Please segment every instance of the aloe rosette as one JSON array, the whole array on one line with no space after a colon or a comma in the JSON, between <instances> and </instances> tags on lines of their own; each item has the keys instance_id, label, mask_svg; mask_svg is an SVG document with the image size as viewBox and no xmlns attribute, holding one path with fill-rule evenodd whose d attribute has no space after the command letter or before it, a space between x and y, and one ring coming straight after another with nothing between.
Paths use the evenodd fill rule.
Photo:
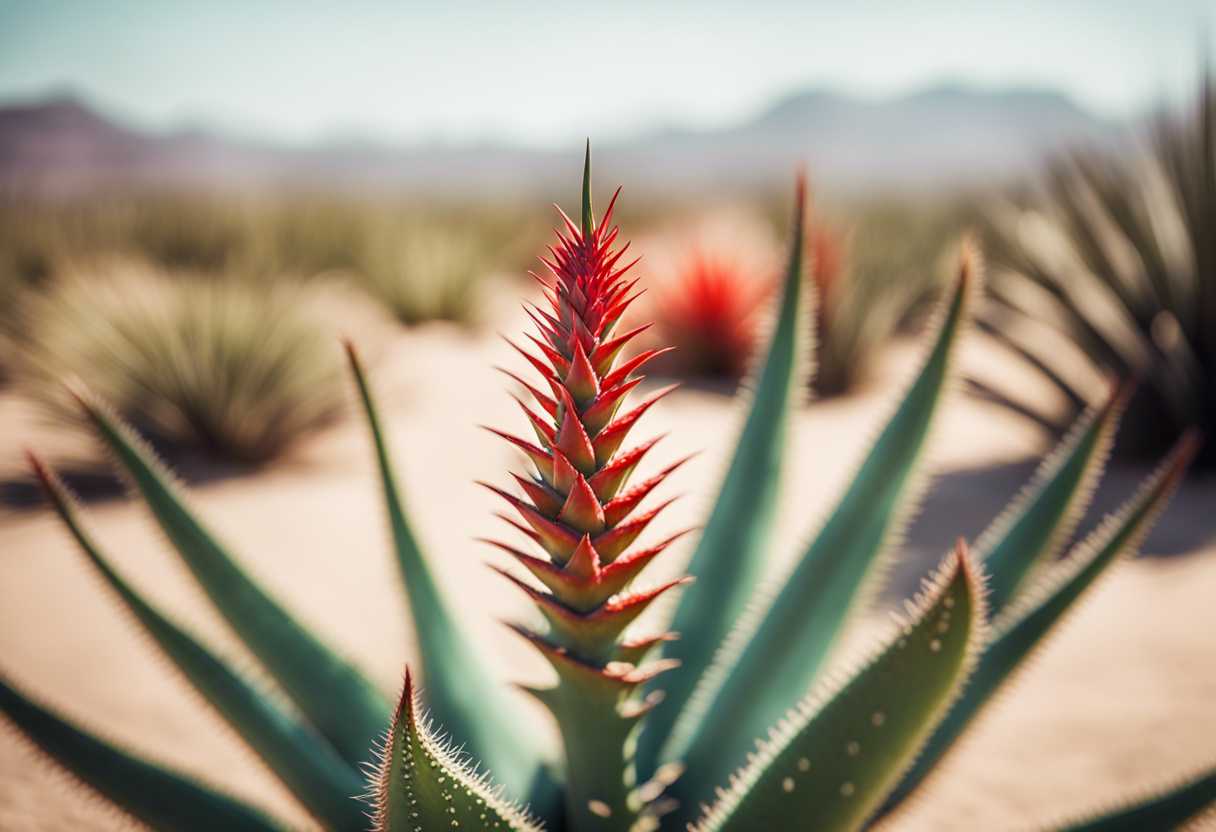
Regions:
<instances>
[{"instance_id":1,"label":"aloe rosette","mask_svg":"<svg viewBox=\"0 0 1216 832\"><path fill-rule=\"evenodd\" d=\"M675 538L644 546L638 540L665 504L651 496L676 465L633 484L630 477L656 442L627 445L627 434L665 390L629 408L624 403L656 349L624 361L621 350L642 330L615 331L634 291L609 208L597 226L592 215L589 153L579 223L566 218L541 278L548 304L529 310L539 330L523 353L538 377L516 376L532 398L520 404L536 441L498 431L533 463L510 490L490 485L508 502L521 544L498 543L523 569L507 575L540 609L535 625L513 625L550 663L556 683L527 690L552 712L563 744L561 760L542 759L514 703L484 665L436 582L410 525L379 412L353 345L347 349L372 436L394 545L420 647L420 666L409 668L396 705L259 586L190 506L188 497L142 439L85 389L74 387L80 404L127 479L208 596L290 704L242 672L138 591L113 565L66 486L35 456L33 468L88 561L149 637L326 830L414 832L460 829L571 832L861 830L888 816L927 779L975 717L1103 576L1136 551L1177 486L1199 440L1189 432L1123 507L1070 548L1106 459L1132 387L1119 384L1105 403L1087 410L1022 492L970 547L963 540L946 556L902 621L848 667L829 661L846 627L869 607L928 482L920 458L956 373L957 353L983 287L978 251L965 245L953 290L942 304L922 365L834 508L800 555L779 572L766 571L791 419L809 373L811 301L803 276L803 191L768 350L751 385L741 435L687 569L695 576L639 591L632 583ZM209 786L124 751L41 705L0 674L0 712L81 781L156 830L283 830L281 822ZM1216 769L1208 768L1132 804L1105 808L1060 830L1071 832L1178 830L1216 801ZM636 635L630 626L657 597L679 591L670 627Z\"/></svg>"}]
</instances>

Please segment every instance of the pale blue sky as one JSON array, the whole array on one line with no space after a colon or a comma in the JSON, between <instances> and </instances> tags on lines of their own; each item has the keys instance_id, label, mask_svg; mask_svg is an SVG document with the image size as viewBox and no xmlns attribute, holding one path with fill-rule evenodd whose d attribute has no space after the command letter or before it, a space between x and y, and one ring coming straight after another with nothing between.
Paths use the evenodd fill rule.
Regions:
<instances>
[{"instance_id":1,"label":"pale blue sky","mask_svg":"<svg viewBox=\"0 0 1216 832\"><path fill-rule=\"evenodd\" d=\"M301 0L137 1L0 0L0 102L34 98L69 89L129 123L162 131L197 125L239 137L303 143L353 135L384 143L500 141L557 148L594 134L601 142L663 126L716 127L742 122L791 92L818 86L880 98L949 79L980 87L1029 86L1061 90L1102 115L1132 114L1190 88L1196 75L1202 29L1212 32L1212 0L994 0L973 3L877 0L723 3L412 2Z\"/></svg>"}]
</instances>

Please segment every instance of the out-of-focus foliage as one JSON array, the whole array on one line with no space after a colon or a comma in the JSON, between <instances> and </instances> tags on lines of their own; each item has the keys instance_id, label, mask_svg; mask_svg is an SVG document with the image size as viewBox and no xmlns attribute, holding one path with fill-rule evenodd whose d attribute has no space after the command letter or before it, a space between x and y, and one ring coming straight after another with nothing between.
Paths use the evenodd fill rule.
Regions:
<instances>
[{"instance_id":1,"label":"out-of-focus foliage","mask_svg":"<svg viewBox=\"0 0 1216 832\"><path fill-rule=\"evenodd\" d=\"M10 195L0 199L0 307L22 286L37 284L71 263L113 256L142 260L167 269L197 272L293 275L304 279L337 270L350 273L403 320L411 322L433 317L429 310L437 309L440 317L463 320L474 311L468 299L469 285L486 274L484 263L492 255L496 270L522 274L540 230L523 214L507 206L423 207L407 203L314 196L253 201L234 198L134 195L69 203L29 200ZM433 302L437 291L444 303Z\"/></svg>"},{"instance_id":2,"label":"out-of-focus foliage","mask_svg":"<svg viewBox=\"0 0 1216 832\"><path fill-rule=\"evenodd\" d=\"M367 226L351 270L359 285L404 324L415 324L428 320L471 321L476 312L480 286L496 267L489 245L473 228L452 223L422 222L386 217Z\"/></svg>"},{"instance_id":3,"label":"out-of-focus foliage","mask_svg":"<svg viewBox=\"0 0 1216 832\"><path fill-rule=\"evenodd\" d=\"M1210 435L1216 431L1216 96L1209 76L1195 109L1184 118L1161 117L1144 150L1115 158L1084 149L1060 159L1038 192L995 206L994 294L999 301L987 323L1028 358L1078 406L1086 400L1097 376L1135 372L1147 380L1130 404L1120 448L1138 456L1160 451L1185 425L1198 424ZM1081 349L1069 351L1055 349L1048 338L1061 333ZM1198 464L1216 465L1216 445L1209 442Z\"/></svg>"},{"instance_id":4,"label":"out-of-focus foliage","mask_svg":"<svg viewBox=\"0 0 1216 832\"><path fill-rule=\"evenodd\" d=\"M779 251L772 229L754 219L734 212L704 217L675 230L659 232L641 248L647 253L639 265L647 291L642 296L638 319L656 322L646 342L650 346L675 347L652 363L653 371L671 375L739 380L747 371L758 342L764 309L775 289L780 264Z\"/></svg>"},{"instance_id":5,"label":"out-of-focus foliage","mask_svg":"<svg viewBox=\"0 0 1216 832\"><path fill-rule=\"evenodd\" d=\"M14 308L23 325L10 330L17 345L17 380L26 391L61 415L75 411L65 408L64 380L79 376L113 403L125 416L166 446L199 448L236 461L262 462L282 453L294 440L329 421L338 411L342 394L341 368L332 336L322 327L319 288L278 281L259 283L240 277L167 272L126 260L77 267L23 294Z\"/></svg>"},{"instance_id":6,"label":"out-of-focus foliage","mask_svg":"<svg viewBox=\"0 0 1216 832\"><path fill-rule=\"evenodd\" d=\"M820 303L816 306L815 392L820 397L843 394L864 381L875 357L887 339L920 323L941 288L945 260L955 254L955 244L971 216L966 205L914 206L898 203L871 203L823 212L811 219L807 233L808 256L807 277L815 284ZM739 378L746 372L763 332L764 311L775 289L777 268L776 248L771 230L764 222L733 215L716 217L675 230L659 230L639 248L646 253L641 264L648 290L642 301L647 319L657 322L647 345L675 345L676 349L653 362L656 371L679 376ZM835 214L856 216L851 228L831 218Z\"/></svg>"}]
</instances>

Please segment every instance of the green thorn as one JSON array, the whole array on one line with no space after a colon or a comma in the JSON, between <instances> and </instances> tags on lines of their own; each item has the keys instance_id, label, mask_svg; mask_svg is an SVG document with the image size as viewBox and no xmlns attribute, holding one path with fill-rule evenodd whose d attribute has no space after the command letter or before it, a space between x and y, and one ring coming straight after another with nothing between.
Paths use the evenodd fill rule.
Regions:
<instances>
[{"instance_id":1,"label":"green thorn","mask_svg":"<svg viewBox=\"0 0 1216 832\"><path fill-rule=\"evenodd\" d=\"M591 189L591 162L590 141L588 137L586 148L582 195L582 224L581 228L584 239L594 232L595 226L592 208Z\"/></svg>"}]
</instances>

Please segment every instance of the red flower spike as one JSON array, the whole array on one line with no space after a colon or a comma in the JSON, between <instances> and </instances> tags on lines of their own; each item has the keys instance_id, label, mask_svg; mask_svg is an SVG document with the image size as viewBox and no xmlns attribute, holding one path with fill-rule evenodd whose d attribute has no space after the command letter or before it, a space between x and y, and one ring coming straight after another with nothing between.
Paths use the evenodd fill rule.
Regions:
<instances>
[{"instance_id":1,"label":"red flower spike","mask_svg":"<svg viewBox=\"0 0 1216 832\"><path fill-rule=\"evenodd\" d=\"M550 594L541 592L504 572L506 576L527 593L538 606L552 628L550 640L574 650L581 656L594 656L609 660L615 658L611 650L624 631L659 595L677 585L691 581L690 577L685 576L648 591L613 600L587 614L580 614L566 607Z\"/></svg>"},{"instance_id":2,"label":"red flower spike","mask_svg":"<svg viewBox=\"0 0 1216 832\"><path fill-rule=\"evenodd\" d=\"M660 484L674 470L687 461L686 457L658 474L631 488L623 494L612 500L604 506L605 521L609 527L614 527L623 521L652 490Z\"/></svg>"},{"instance_id":3,"label":"red flower spike","mask_svg":"<svg viewBox=\"0 0 1216 832\"><path fill-rule=\"evenodd\" d=\"M551 518L557 519L561 513L563 504L559 496L550 488L514 474L511 474L537 508Z\"/></svg>"},{"instance_id":4,"label":"red flower spike","mask_svg":"<svg viewBox=\"0 0 1216 832\"><path fill-rule=\"evenodd\" d=\"M621 187L618 187L611 199L600 223L600 229L607 228L610 224L615 203L621 191ZM615 236L615 230L611 233ZM611 240L608 241L610 244Z\"/></svg>"},{"instance_id":5,"label":"red flower spike","mask_svg":"<svg viewBox=\"0 0 1216 832\"><path fill-rule=\"evenodd\" d=\"M633 543L655 516L674 501L674 498L635 519L610 530L593 540L593 544L605 563L611 563L617 559L629 545Z\"/></svg>"},{"instance_id":6,"label":"red flower spike","mask_svg":"<svg viewBox=\"0 0 1216 832\"><path fill-rule=\"evenodd\" d=\"M553 367L551 374L553 378L563 377L569 373L570 367L570 361L559 353L559 352L531 334L525 335L539 348Z\"/></svg>"},{"instance_id":7,"label":"red flower spike","mask_svg":"<svg viewBox=\"0 0 1216 832\"><path fill-rule=\"evenodd\" d=\"M553 446L555 450L561 452L575 469L585 475L591 475L596 470L597 454L579 418L577 409L569 393L564 387L559 387L563 406L562 422Z\"/></svg>"},{"instance_id":8,"label":"red flower spike","mask_svg":"<svg viewBox=\"0 0 1216 832\"><path fill-rule=\"evenodd\" d=\"M500 512L495 512L495 516L504 521L537 544L540 545L540 537L531 529L517 522L509 516Z\"/></svg>"},{"instance_id":9,"label":"red flower spike","mask_svg":"<svg viewBox=\"0 0 1216 832\"><path fill-rule=\"evenodd\" d=\"M602 582L610 582L629 581L656 556L661 553L677 540L693 532L695 528L689 528L678 532L670 536L658 544L647 549L634 551L623 555L616 560L602 567ZM621 576L630 575L627 579Z\"/></svg>"},{"instance_id":10,"label":"red flower spike","mask_svg":"<svg viewBox=\"0 0 1216 832\"><path fill-rule=\"evenodd\" d=\"M651 559L669 544L670 540L653 549L631 555L628 559L622 558L605 570L600 570L598 555L587 539L585 550L582 544L564 568L550 561L530 555L497 541L482 539L510 554L570 609L585 614L602 606L612 597L621 593ZM587 572L588 576L580 577L575 571ZM588 572L593 566L595 571L593 576Z\"/></svg>"},{"instance_id":11,"label":"red flower spike","mask_svg":"<svg viewBox=\"0 0 1216 832\"><path fill-rule=\"evenodd\" d=\"M603 467L590 479L589 483L600 501L605 504L611 501L627 481L633 470L643 457L664 436L658 436L620 455Z\"/></svg>"},{"instance_id":12,"label":"red flower spike","mask_svg":"<svg viewBox=\"0 0 1216 832\"><path fill-rule=\"evenodd\" d=\"M623 662L613 662L607 667L601 668L580 660L567 649L554 644L545 638L522 627L512 626L514 630L537 648L555 670L563 683L569 683L583 689L600 686L617 691L617 697L628 694L660 674L679 665L678 660L661 660L639 667ZM533 690L542 702L546 702L546 690Z\"/></svg>"},{"instance_id":13,"label":"red flower spike","mask_svg":"<svg viewBox=\"0 0 1216 832\"><path fill-rule=\"evenodd\" d=\"M654 325L652 322L638 327L622 335L601 344L592 357L592 362L597 374L602 377L609 373L622 348L631 340Z\"/></svg>"},{"instance_id":14,"label":"red flower spike","mask_svg":"<svg viewBox=\"0 0 1216 832\"><path fill-rule=\"evenodd\" d=\"M630 374L655 357L674 350L674 346L666 348L646 351L630 360L603 378L602 386L606 388L613 387L623 382Z\"/></svg>"},{"instance_id":15,"label":"red flower spike","mask_svg":"<svg viewBox=\"0 0 1216 832\"><path fill-rule=\"evenodd\" d=\"M596 399L600 392L600 386L597 375L588 360L582 344L576 339L573 346L573 356L570 362L570 368L564 380L563 384L580 410Z\"/></svg>"},{"instance_id":16,"label":"red flower spike","mask_svg":"<svg viewBox=\"0 0 1216 832\"><path fill-rule=\"evenodd\" d=\"M556 388L560 386L558 379L552 368L517 345L505 336L502 336L504 340L531 363L556 392Z\"/></svg>"},{"instance_id":17,"label":"red flower spike","mask_svg":"<svg viewBox=\"0 0 1216 832\"><path fill-rule=\"evenodd\" d=\"M573 330L570 337L569 347L572 351L577 344L582 348L584 355L588 355L596 349L596 336L589 331L580 317L575 317L573 321Z\"/></svg>"},{"instance_id":18,"label":"red flower spike","mask_svg":"<svg viewBox=\"0 0 1216 832\"><path fill-rule=\"evenodd\" d=\"M541 332L552 347L560 351L566 348L565 341L557 330L543 322L536 312L528 308L526 304L524 311L526 312ZM540 315L545 315L541 311Z\"/></svg>"},{"instance_id":19,"label":"red flower spike","mask_svg":"<svg viewBox=\"0 0 1216 832\"><path fill-rule=\"evenodd\" d=\"M559 516L558 521L582 534L601 534L606 528L604 511L594 493L583 476L578 475Z\"/></svg>"},{"instance_id":20,"label":"red flower spike","mask_svg":"<svg viewBox=\"0 0 1216 832\"><path fill-rule=\"evenodd\" d=\"M569 574L555 564L526 554L503 544L492 541L485 541L505 550L514 556L538 580L572 609L582 612L588 612L602 605L613 593L603 594L596 583L584 581Z\"/></svg>"},{"instance_id":21,"label":"red flower spike","mask_svg":"<svg viewBox=\"0 0 1216 832\"><path fill-rule=\"evenodd\" d=\"M586 582L598 582L601 574L600 557L591 542L590 534L585 534L576 551L564 568L566 573Z\"/></svg>"},{"instance_id":22,"label":"red flower spike","mask_svg":"<svg viewBox=\"0 0 1216 832\"><path fill-rule=\"evenodd\" d=\"M545 480L551 483L554 477L554 469L553 456L548 452L524 440L496 429L482 426L487 430L497 435L518 447L529 457Z\"/></svg>"},{"instance_id":23,"label":"red flower spike","mask_svg":"<svg viewBox=\"0 0 1216 832\"><path fill-rule=\"evenodd\" d=\"M556 416L557 404L556 400L542 393L537 389L514 373L501 367L496 367L496 369L510 377L525 387L541 407L551 416Z\"/></svg>"},{"instance_id":24,"label":"red flower spike","mask_svg":"<svg viewBox=\"0 0 1216 832\"><path fill-rule=\"evenodd\" d=\"M636 665L641 664L654 649L667 642L678 640L678 634L670 632L655 636L627 640L617 647L616 654L618 660Z\"/></svg>"},{"instance_id":25,"label":"red flower spike","mask_svg":"<svg viewBox=\"0 0 1216 832\"><path fill-rule=\"evenodd\" d=\"M639 377L614 388L604 388L600 396L583 412L582 420L590 435L594 438L612 420L625 396L643 380Z\"/></svg>"},{"instance_id":26,"label":"red flower spike","mask_svg":"<svg viewBox=\"0 0 1216 832\"><path fill-rule=\"evenodd\" d=\"M539 307L533 304L534 314L543 318L543 322L538 320L538 326L548 334L552 334L553 338L558 342L553 345L557 348L559 343L564 343L563 332L561 325L557 319Z\"/></svg>"},{"instance_id":27,"label":"red flower spike","mask_svg":"<svg viewBox=\"0 0 1216 832\"><path fill-rule=\"evenodd\" d=\"M607 426L597 435L593 446L594 450L595 462L600 465L607 463L625 439L628 432L640 417L659 400L681 386L675 384L661 390L635 408Z\"/></svg>"},{"instance_id":28,"label":"red flower spike","mask_svg":"<svg viewBox=\"0 0 1216 832\"><path fill-rule=\"evenodd\" d=\"M597 229L590 215L589 156L584 181L582 224L578 228L564 213L551 252L541 259L554 279L533 276L541 283L548 306L527 309L536 328L529 337L540 352L531 355L519 349L551 386L553 399L528 386L539 407L523 406L543 445L551 435L552 443L542 458L549 468L543 482L523 476L516 479L531 503L510 499L527 524L511 523L550 552L548 560L497 543L529 571L531 578L511 578L537 603L551 626L548 638L521 627L515 628L546 656L561 680L556 688L530 691L553 711L568 742L587 728L583 721L570 717L570 704L623 720L625 730L654 704L654 698L641 699L637 687L677 663L659 662L640 668L636 664L665 637L623 641L623 632L656 597L678 581L648 592L624 594L638 575L674 538L636 554L625 551L663 506L639 517L632 516L668 471L620 495L633 469L654 441L615 457L636 421L667 389L622 416L623 401L641 380L630 376L661 351L652 350L614 367L624 349L646 326L613 338L609 335L637 294L636 280L624 278L636 260L622 267L629 245L613 250L619 231L611 226L616 194ZM606 805L632 807L627 769L588 786L590 794L612 794ZM631 807L619 824L624 828L637 820ZM551 433L536 423L549 414ZM612 523L608 522L607 505L612 505ZM529 444L513 440L527 451Z\"/></svg>"},{"instance_id":29,"label":"red flower spike","mask_svg":"<svg viewBox=\"0 0 1216 832\"><path fill-rule=\"evenodd\" d=\"M557 561L561 563L567 562L576 549L580 538L564 525L547 517L534 507L502 490L483 482L477 482L503 497L514 507L536 534L542 547Z\"/></svg>"},{"instance_id":30,"label":"red flower spike","mask_svg":"<svg viewBox=\"0 0 1216 832\"><path fill-rule=\"evenodd\" d=\"M553 485L558 494L569 494L573 488L578 472L564 455L559 451L554 450L554 481Z\"/></svg>"},{"instance_id":31,"label":"red flower spike","mask_svg":"<svg viewBox=\"0 0 1216 832\"><path fill-rule=\"evenodd\" d=\"M584 244L584 240L583 233L572 221L560 206L553 204L558 211L571 235L572 239L577 241L581 248Z\"/></svg>"},{"instance_id":32,"label":"red flower spike","mask_svg":"<svg viewBox=\"0 0 1216 832\"><path fill-rule=\"evenodd\" d=\"M547 422L543 420L528 407L524 402L517 397L513 396L527 416L533 427L541 444L547 448L551 447L555 438L555 430L553 426Z\"/></svg>"},{"instance_id":33,"label":"red flower spike","mask_svg":"<svg viewBox=\"0 0 1216 832\"><path fill-rule=\"evenodd\" d=\"M599 591L599 603L601 604L624 590L652 560L664 551L677 539L689 532L683 531L648 549L627 553L601 569L596 587Z\"/></svg>"}]
</instances>

